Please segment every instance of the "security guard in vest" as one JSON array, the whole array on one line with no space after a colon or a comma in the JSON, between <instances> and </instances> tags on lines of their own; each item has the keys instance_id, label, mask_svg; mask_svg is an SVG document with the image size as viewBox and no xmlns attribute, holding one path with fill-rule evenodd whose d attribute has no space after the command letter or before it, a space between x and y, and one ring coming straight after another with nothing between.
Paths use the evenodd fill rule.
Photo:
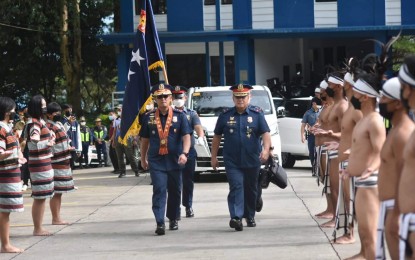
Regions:
<instances>
[{"instance_id":1,"label":"security guard in vest","mask_svg":"<svg viewBox=\"0 0 415 260\"><path fill-rule=\"evenodd\" d=\"M152 87L151 91L157 104L157 108L145 114L142 123L139 135L141 138L141 164L144 170L149 169L153 186L152 208L157 224L156 235L165 235L165 227L166 197L168 191L167 207L167 211L166 215L169 220L169 230L178 230L178 223L181 194L181 170L187 162L191 142L190 137L192 130L184 113L171 107L172 99L172 87L169 85L160 84Z\"/></svg>"},{"instance_id":2,"label":"security guard in vest","mask_svg":"<svg viewBox=\"0 0 415 260\"><path fill-rule=\"evenodd\" d=\"M243 227L242 218L246 218L247 227L256 227L255 216L255 211L258 192L258 177L261 164L267 161L271 150L271 143L270 130L261 108L250 105L252 86L239 84L231 87L233 94L232 98L235 106L226 110L220 114L215 127L211 151L211 164L214 170L220 165L217 158L220 142L223 135L223 156L227 178L229 183L228 206L231 219L229 225L237 231L242 231ZM262 139L262 148L261 145L261 137Z\"/></svg>"},{"instance_id":3,"label":"security guard in vest","mask_svg":"<svg viewBox=\"0 0 415 260\"><path fill-rule=\"evenodd\" d=\"M88 162L89 162L88 154L89 150L89 146L91 145L91 132L90 128L86 125L86 121L84 116L80 117L80 132L81 138L82 150L80 158L79 157L80 168L89 168Z\"/></svg>"},{"instance_id":4,"label":"security guard in vest","mask_svg":"<svg viewBox=\"0 0 415 260\"><path fill-rule=\"evenodd\" d=\"M102 122L101 118L96 118L95 122L95 126L92 133L93 134L93 138L96 149L97 154L99 163L98 167L102 167L102 153L104 156L104 166L107 167L109 166L107 162L107 155L105 139L107 136L107 128L101 124Z\"/></svg>"}]
</instances>

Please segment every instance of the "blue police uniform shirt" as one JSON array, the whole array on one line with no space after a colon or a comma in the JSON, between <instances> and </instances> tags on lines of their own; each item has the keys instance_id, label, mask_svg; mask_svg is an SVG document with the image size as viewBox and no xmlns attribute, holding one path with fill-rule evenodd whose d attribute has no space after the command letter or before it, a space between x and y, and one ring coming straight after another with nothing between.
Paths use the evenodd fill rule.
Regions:
<instances>
[{"instance_id":1,"label":"blue police uniform shirt","mask_svg":"<svg viewBox=\"0 0 415 260\"><path fill-rule=\"evenodd\" d=\"M225 167L236 168L250 168L259 167L261 163L259 157L262 150L261 139L262 134L270 131L261 108L249 105L247 109L240 115L234 107L220 114L214 131L215 135L223 135L224 140L223 155Z\"/></svg>"},{"instance_id":2,"label":"blue police uniform shirt","mask_svg":"<svg viewBox=\"0 0 415 260\"><path fill-rule=\"evenodd\" d=\"M196 125L201 125L201 122L199 117L196 112L196 111L184 107L183 111L182 111L185 115L187 119L189 122L191 129L194 131ZM195 143L195 138L193 134L191 134L191 146L189 152L189 158L193 159L197 157L197 155L196 151L194 147Z\"/></svg>"},{"instance_id":3,"label":"blue police uniform shirt","mask_svg":"<svg viewBox=\"0 0 415 260\"><path fill-rule=\"evenodd\" d=\"M149 112L144 115L143 122L139 135L144 138L149 138L148 160L150 169L164 171L175 170L179 170L178 158L182 152L183 145L182 142L182 138L184 135L192 133L189 123L184 113L173 108L173 114L172 123L169 130L168 139L168 155L159 155L160 140L155 119L155 114L156 110ZM166 123L168 114L164 115L160 114L160 119L163 129Z\"/></svg>"},{"instance_id":4,"label":"blue police uniform shirt","mask_svg":"<svg viewBox=\"0 0 415 260\"><path fill-rule=\"evenodd\" d=\"M315 111L313 110L315 109L311 108L310 109L306 111L301 122L304 123L309 124L307 125L313 126L317 121L320 111L320 110Z\"/></svg>"}]
</instances>

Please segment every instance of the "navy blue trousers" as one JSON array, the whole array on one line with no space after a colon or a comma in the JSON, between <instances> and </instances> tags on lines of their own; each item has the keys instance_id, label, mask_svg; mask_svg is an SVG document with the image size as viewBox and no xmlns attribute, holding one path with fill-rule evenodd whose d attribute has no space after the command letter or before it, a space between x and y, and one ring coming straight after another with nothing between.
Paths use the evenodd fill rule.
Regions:
<instances>
[{"instance_id":1,"label":"navy blue trousers","mask_svg":"<svg viewBox=\"0 0 415 260\"><path fill-rule=\"evenodd\" d=\"M309 135L307 140L308 144L309 156L311 164L312 165L314 165L314 160L315 160L314 156L315 150L315 136L313 135Z\"/></svg>"},{"instance_id":2,"label":"navy blue trousers","mask_svg":"<svg viewBox=\"0 0 415 260\"><path fill-rule=\"evenodd\" d=\"M257 198L258 188L258 179L260 167L259 166L254 168L232 168L226 167L226 173L229 184L228 205L229 210L231 218L254 218Z\"/></svg>"},{"instance_id":3,"label":"navy blue trousers","mask_svg":"<svg viewBox=\"0 0 415 260\"><path fill-rule=\"evenodd\" d=\"M152 170L150 167L150 173L153 186L152 208L157 224L164 224L164 216L166 215L169 220L175 220L179 218L178 212L179 213L181 197L181 170L172 170L166 171ZM167 202L167 214L166 211L166 200Z\"/></svg>"},{"instance_id":4,"label":"navy blue trousers","mask_svg":"<svg viewBox=\"0 0 415 260\"><path fill-rule=\"evenodd\" d=\"M187 208L191 208L192 206L193 197L194 183L194 179L195 165L196 161L195 158L188 158L187 162L185 166L182 171L182 178L183 182L182 193L182 205Z\"/></svg>"}]
</instances>

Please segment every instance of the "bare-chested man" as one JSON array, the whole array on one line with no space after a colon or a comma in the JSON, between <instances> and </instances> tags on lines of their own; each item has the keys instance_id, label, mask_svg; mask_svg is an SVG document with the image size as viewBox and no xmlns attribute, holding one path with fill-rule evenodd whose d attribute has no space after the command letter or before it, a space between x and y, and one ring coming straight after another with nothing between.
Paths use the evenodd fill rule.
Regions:
<instances>
[{"instance_id":1,"label":"bare-chested man","mask_svg":"<svg viewBox=\"0 0 415 260\"><path fill-rule=\"evenodd\" d=\"M347 109L348 104L344 97L343 88L344 83L342 74L338 72L334 72L329 75L328 82L328 87L326 90L326 94L333 99L334 103L327 117L327 125L324 129L327 131L321 131L316 134L318 135L322 135L326 136L326 142L335 141L340 141L341 123L344 113ZM338 150L330 150L328 152L329 164L327 165L328 169L328 173L330 190L330 201L334 210L337 208L337 204L339 188L339 169ZM323 227L335 228L335 218L334 214L331 220L321 225Z\"/></svg>"},{"instance_id":2,"label":"bare-chested man","mask_svg":"<svg viewBox=\"0 0 415 260\"><path fill-rule=\"evenodd\" d=\"M362 74L353 87L354 94L351 100L353 107L362 111L363 117L356 125L352 134L352 144L349 159L349 164L346 169L345 173L357 177L355 182L356 188L355 208L359 234L362 246L361 251L356 255L348 259L375 259L375 252L377 221L379 210L379 204L377 184L378 172L380 164L380 152L384 142L386 133L382 118L376 111L376 99L379 95L380 81L376 74Z\"/></svg>"},{"instance_id":3,"label":"bare-chested man","mask_svg":"<svg viewBox=\"0 0 415 260\"><path fill-rule=\"evenodd\" d=\"M415 179L415 132L412 132L412 134L404 149L404 163L398 190L398 203L401 214L400 231L400 236L401 238L399 247L400 251L400 259L405 259L406 256L414 260L415 242ZM404 61L399 73L399 77L401 84L401 102L407 110L415 111L415 56L409 56Z\"/></svg>"},{"instance_id":4,"label":"bare-chested man","mask_svg":"<svg viewBox=\"0 0 415 260\"><path fill-rule=\"evenodd\" d=\"M381 152L381 164L379 170L378 188L379 192L379 199L381 203L379 218L377 244L376 259L385 259L384 238L385 233L386 240L391 258L394 259L399 259L399 208L395 203L397 196L398 187L403 164L403 149L414 129L414 123L408 116L407 112L400 100L400 91L401 87L398 77L387 80L383 86L382 96L379 105L379 109L381 116L390 121L393 127L389 132Z\"/></svg>"},{"instance_id":5,"label":"bare-chested man","mask_svg":"<svg viewBox=\"0 0 415 260\"><path fill-rule=\"evenodd\" d=\"M329 84L324 80L320 83L320 88L321 90L320 95L322 102L322 108L319 116L318 121L310 130L315 136L315 143L317 154L316 162L318 170L315 172L318 172L320 176L318 176L319 180L324 184L323 193L325 195L327 202L327 208L322 212L315 215L317 218L330 219L333 217L334 213L333 203L331 202L330 191L329 187L326 187L328 178L325 178L326 168L326 160L327 150L324 144L327 140L327 137L317 135L317 133L323 130L328 130L327 126L328 122L328 117L333 106L333 99L327 96L326 90Z\"/></svg>"},{"instance_id":6,"label":"bare-chested man","mask_svg":"<svg viewBox=\"0 0 415 260\"><path fill-rule=\"evenodd\" d=\"M346 178L347 175L340 174L339 191L339 196L337 204L336 217L336 230L344 228L344 234L340 237L336 238L336 232L334 232L334 242L338 244L347 244L354 243L353 229L354 213L353 215L354 203L354 180L351 178ZM352 142L352 133L354 128L358 121L360 121L363 116L361 111L354 108L350 101L353 95L353 89L354 81L356 76L354 70L352 73L348 72L344 77L344 89L348 102L348 107L342 118L341 125L341 130L340 141L338 145L338 150L339 168L341 173L347 167L349 155L345 152L351 148Z\"/></svg>"}]
</instances>

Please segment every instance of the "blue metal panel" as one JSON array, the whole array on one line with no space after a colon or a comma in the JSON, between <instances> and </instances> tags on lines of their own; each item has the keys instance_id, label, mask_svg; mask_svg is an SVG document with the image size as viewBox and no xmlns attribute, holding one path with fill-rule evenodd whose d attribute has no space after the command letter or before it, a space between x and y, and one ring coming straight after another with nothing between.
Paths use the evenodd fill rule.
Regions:
<instances>
[{"instance_id":1,"label":"blue metal panel","mask_svg":"<svg viewBox=\"0 0 415 260\"><path fill-rule=\"evenodd\" d=\"M338 0L338 27L355 26L366 26L381 25L385 25L385 1L375 0Z\"/></svg>"},{"instance_id":2,"label":"blue metal panel","mask_svg":"<svg viewBox=\"0 0 415 260\"><path fill-rule=\"evenodd\" d=\"M117 66L118 80L116 88L117 91L124 91L128 80L127 76L128 74L129 69L129 65L131 58L131 49L128 48L128 45L120 45L116 48L120 51L117 54Z\"/></svg>"},{"instance_id":3,"label":"blue metal panel","mask_svg":"<svg viewBox=\"0 0 415 260\"><path fill-rule=\"evenodd\" d=\"M415 1L413 0L401 0L401 13L402 19L401 21L402 25L415 25Z\"/></svg>"},{"instance_id":4,"label":"blue metal panel","mask_svg":"<svg viewBox=\"0 0 415 260\"><path fill-rule=\"evenodd\" d=\"M246 40L241 40L234 43L235 55L235 83L255 84L255 72L254 41L249 39L244 39ZM242 70L247 73L247 81L240 78Z\"/></svg>"},{"instance_id":5,"label":"blue metal panel","mask_svg":"<svg viewBox=\"0 0 415 260\"><path fill-rule=\"evenodd\" d=\"M287 28L265 29L228 30L212 31L173 32L160 32L159 35L161 43L180 42L210 42L233 41L237 41L241 39L264 39L287 38L314 38L323 37L334 38L363 37L373 37L374 33L379 32L384 32L389 36L395 36L401 29L403 35L415 35L415 24L410 25L396 26L356 26L332 28ZM133 42L134 32L128 33L120 33L104 35L98 36L103 39L105 44L127 44Z\"/></svg>"},{"instance_id":6,"label":"blue metal panel","mask_svg":"<svg viewBox=\"0 0 415 260\"><path fill-rule=\"evenodd\" d=\"M167 1L167 8L168 12L167 19L168 31L199 31L203 30L203 1L176 0L172 1Z\"/></svg>"},{"instance_id":7,"label":"blue metal panel","mask_svg":"<svg viewBox=\"0 0 415 260\"><path fill-rule=\"evenodd\" d=\"M219 60L220 78L220 84L222 85L226 85L225 78L225 64L224 47L223 42L219 42Z\"/></svg>"},{"instance_id":8,"label":"blue metal panel","mask_svg":"<svg viewBox=\"0 0 415 260\"><path fill-rule=\"evenodd\" d=\"M233 0L233 27L236 29L248 29L252 28L252 1L250 0Z\"/></svg>"},{"instance_id":9,"label":"blue metal panel","mask_svg":"<svg viewBox=\"0 0 415 260\"><path fill-rule=\"evenodd\" d=\"M274 0L274 28L300 28L302 27L307 28L314 27L314 0L300 0L296 1L288 0Z\"/></svg>"},{"instance_id":10,"label":"blue metal panel","mask_svg":"<svg viewBox=\"0 0 415 260\"><path fill-rule=\"evenodd\" d=\"M134 14L133 1L127 1L119 0L120 4L120 10L121 16L120 14L121 31L122 33L126 33L134 31L134 19L133 21Z\"/></svg>"},{"instance_id":11,"label":"blue metal panel","mask_svg":"<svg viewBox=\"0 0 415 260\"><path fill-rule=\"evenodd\" d=\"M215 2L215 6L216 22L216 30L220 30L221 28L220 11L220 1L218 0L216 1Z\"/></svg>"},{"instance_id":12,"label":"blue metal panel","mask_svg":"<svg viewBox=\"0 0 415 260\"><path fill-rule=\"evenodd\" d=\"M206 85L209 86L211 85L211 77L210 73L211 69L210 56L209 44L207 41L205 44L205 49L206 71L206 77L207 81Z\"/></svg>"}]
</instances>

